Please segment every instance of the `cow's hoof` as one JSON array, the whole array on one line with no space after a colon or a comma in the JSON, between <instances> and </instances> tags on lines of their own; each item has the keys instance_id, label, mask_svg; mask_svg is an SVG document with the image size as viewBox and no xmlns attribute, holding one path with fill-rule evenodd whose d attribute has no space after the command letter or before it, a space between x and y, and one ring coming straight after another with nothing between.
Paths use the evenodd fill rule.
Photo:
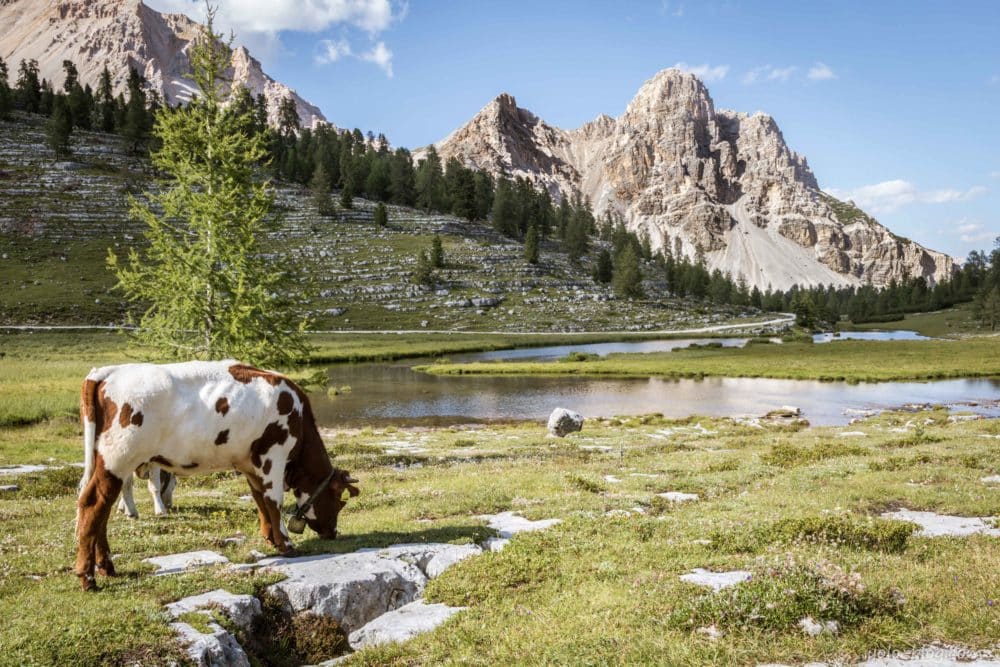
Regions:
<instances>
[{"instance_id":1,"label":"cow's hoof","mask_svg":"<svg viewBox=\"0 0 1000 667\"><path fill-rule=\"evenodd\" d=\"M289 546L286 550L280 552L282 557L291 558L298 557L301 553L293 546Z\"/></svg>"},{"instance_id":2,"label":"cow's hoof","mask_svg":"<svg viewBox=\"0 0 1000 667\"><path fill-rule=\"evenodd\" d=\"M112 562L108 560L108 562L98 565L97 570L98 573L104 576L111 577L116 577L117 575L115 568Z\"/></svg>"},{"instance_id":3,"label":"cow's hoof","mask_svg":"<svg viewBox=\"0 0 1000 667\"><path fill-rule=\"evenodd\" d=\"M91 575L79 575L82 591L95 591L99 590L95 578Z\"/></svg>"}]
</instances>

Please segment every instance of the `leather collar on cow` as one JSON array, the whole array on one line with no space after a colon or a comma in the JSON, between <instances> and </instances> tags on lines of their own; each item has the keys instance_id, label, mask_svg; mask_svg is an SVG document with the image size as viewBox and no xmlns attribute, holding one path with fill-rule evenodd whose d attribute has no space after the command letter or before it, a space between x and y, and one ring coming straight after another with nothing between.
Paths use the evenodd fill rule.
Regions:
<instances>
[{"instance_id":1,"label":"leather collar on cow","mask_svg":"<svg viewBox=\"0 0 1000 667\"><path fill-rule=\"evenodd\" d=\"M303 532L305 525L306 515L318 496L329 484L332 480L337 470L335 467L329 472L303 504L296 507L295 511L287 516L287 526L289 531L299 534Z\"/></svg>"}]
</instances>

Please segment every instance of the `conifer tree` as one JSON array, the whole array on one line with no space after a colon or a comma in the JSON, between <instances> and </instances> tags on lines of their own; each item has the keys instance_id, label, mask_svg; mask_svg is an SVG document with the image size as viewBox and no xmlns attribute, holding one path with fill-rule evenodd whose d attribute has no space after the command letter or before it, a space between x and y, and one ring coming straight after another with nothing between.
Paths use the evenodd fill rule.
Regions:
<instances>
[{"instance_id":1,"label":"conifer tree","mask_svg":"<svg viewBox=\"0 0 1000 667\"><path fill-rule=\"evenodd\" d=\"M443 268L445 264L445 259L442 241L440 235L435 234L432 240L430 255L430 263L433 268Z\"/></svg>"},{"instance_id":2,"label":"conifer tree","mask_svg":"<svg viewBox=\"0 0 1000 667\"><path fill-rule=\"evenodd\" d=\"M533 224L530 225L525 239L524 256L525 260L530 264L537 265L540 257L540 237L537 226Z\"/></svg>"},{"instance_id":3,"label":"conifer tree","mask_svg":"<svg viewBox=\"0 0 1000 667\"><path fill-rule=\"evenodd\" d=\"M146 95L142 88L144 81L140 74L135 69L131 67L128 82L129 97L126 104L122 126L122 134L129 144L130 152L137 153L146 141L149 131L149 120L146 108Z\"/></svg>"},{"instance_id":4,"label":"conifer tree","mask_svg":"<svg viewBox=\"0 0 1000 667\"><path fill-rule=\"evenodd\" d=\"M622 298L637 299L643 296L642 283L642 275L639 264L639 258L632 244L627 244L615 259L612 283L615 294Z\"/></svg>"},{"instance_id":5,"label":"conifer tree","mask_svg":"<svg viewBox=\"0 0 1000 667\"><path fill-rule=\"evenodd\" d=\"M517 221L514 197L509 180L501 179L498 184L493 198L492 211L492 220L494 229L505 236L512 238L517 236Z\"/></svg>"},{"instance_id":6,"label":"conifer tree","mask_svg":"<svg viewBox=\"0 0 1000 667\"><path fill-rule=\"evenodd\" d=\"M340 202L341 209L349 209L353 208L353 188L351 183L349 180L344 186L341 193Z\"/></svg>"},{"instance_id":7,"label":"conifer tree","mask_svg":"<svg viewBox=\"0 0 1000 667\"><path fill-rule=\"evenodd\" d=\"M221 78L229 63L229 48L213 30L215 10L209 8L207 25L190 47L191 75L199 94L185 107L165 109L157 115L154 132L162 144L151 156L154 168L166 177L157 192L144 195L148 203L132 200L131 215L147 224L145 250L133 249L122 259L109 250L108 262L128 300L144 309L137 319L136 340L173 356L185 358L238 358L251 363L282 367L303 360L308 348L304 333L309 318L303 316L297 302L309 294L311 287L290 256L273 257L266 237L274 196L259 166L266 153L265 137L251 131L254 121L250 115L232 116L223 110L225 83Z\"/></svg>"},{"instance_id":8,"label":"conifer tree","mask_svg":"<svg viewBox=\"0 0 1000 667\"><path fill-rule=\"evenodd\" d=\"M54 99L52 113L45 126L47 142L58 157L70 155L70 138L72 131L72 118L64 95L57 95Z\"/></svg>"},{"instance_id":9,"label":"conifer tree","mask_svg":"<svg viewBox=\"0 0 1000 667\"><path fill-rule=\"evenodd\" d=\"M0 120L8 119L13 104L12 93L9 84L8 75L9 77L8 68L5 62L0 57Z\"/></svg>"},{"instance_id":10,"label":"conifer tree","mask_svg":"<svg viewBox=\"0 0 1000 667\"><path fill-rule=\"evenodd\" d=\"M113 132L115 128L115 102L112 85L110 72L106 64L99 78L96 99L99 119L98 122L99 129L104 132Z\"/></svg>"},{"instance_id":11,"label":"conifer tree","mask_svg":"<svg viewBox=\"0 0 1000 667\"><path fill-rule=\"evenodd\" d=\"M428 211L433 210L443 210L446 201L444 179L440 159L433 144L429 149L426 157L418 165L415 177L416 205Z\"/></svg>"},{"instance_id":12,"label":"conifer tree","mask_svg":"<svg viewBox=\"0 0 1000 667\"><path fill-rule=\"evenodd\" d=\"M593 276L594 281L598 283L602 283L606 284L611 282L614 270L612 258L608 249L602 248L597 257L594 269Z\"/></svg>"},{"instance_id":13,"label":"conifer tree","mask_svg":"<svg viewBox=\"0 0 1000 667\"><path fill-rule=\"evenodd\" d=\"M16 92L18 107L27 112L36 113L40 111L42 88L40 80L37 59L21 60L19 67L19 73Z\"/></svg>"},{"instance_id":14,"label":"conifer tree","mask_svg":"<svg viewBox=\"0 0 1000 667\"><path fill-rule=\"evenodd\" d=\"M415 269L411 279L413 283L425 286L432 286L434 282L434 274L432 268L431 261L426 251L420 251L417 256Z\"/></svg>"},{"instance_id":15,"label":"conifer tree","mask_svg":"<svg viewBox=\"0 0 1000 667\"><path fill-rule=\"evenodd\" d=\"M381 202L379 202L374 213L374 221L377 229L381 230L387 226L388 218L386 206Z\"/></svg>"},{"instance_id":16,"label":"conifer tree","mask_svg":"<svg viewBox=\"0 0 1000 667\"><path fill-rule=\"evenodd\" d=\"M330 195L330 188L329 179L322 161L318 161L314 170L312 178L310 182L310 188L317 211L320 216L329 216L333 211L333 207ZM253 118L252 111L248 109L244 114L245 117Z\"/></svg>"}]
</instances>

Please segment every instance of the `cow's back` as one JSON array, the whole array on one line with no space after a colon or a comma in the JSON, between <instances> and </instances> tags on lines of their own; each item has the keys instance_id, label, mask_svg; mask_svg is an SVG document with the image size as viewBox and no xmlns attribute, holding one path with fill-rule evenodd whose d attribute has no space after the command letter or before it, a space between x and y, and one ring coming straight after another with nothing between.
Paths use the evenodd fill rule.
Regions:
<instances>
[{"instance_id":1,"label":"cow's back","mask_svg":"<svg viewBox=\"0 0 1000 667\"><path fill-rule=\"evenodd\" d=\"M138 465L151 460L170 470L183 474L244 467L251 443L260 437L276 413L276 402L285 385L269 373L247 374L239 369L247 369L236 360L213 362L196 361L173 364L129 364L95 369L88 378L97 380L100 393L98 404L103 411L102 432L98 434L98 448L109 470L120 476L128 475Z\"/></svg>"}]
</instances>

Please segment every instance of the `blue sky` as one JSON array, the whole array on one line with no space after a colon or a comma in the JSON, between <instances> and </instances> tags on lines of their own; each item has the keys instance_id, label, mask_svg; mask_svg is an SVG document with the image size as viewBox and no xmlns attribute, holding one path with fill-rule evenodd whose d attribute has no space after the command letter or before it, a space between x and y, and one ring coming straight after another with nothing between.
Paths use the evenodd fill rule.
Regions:
<instances>
[{"instance_id":1,"label":"blue sky","mask_svg":"<svg viewBox=\"0 0 1000 667\"><path fill-rule=\"evenodd\" d=\"M774 115L791 148L806 155L823 189L856 201L897 233L962 258L972 249L991 247L1000 224L1000 2L891 0L806 2L652 0L648 2L413 0L221 0L221 19L264 62L267 71L314 103L338 126L384 132L393 144L416 148L446 136L503 90L551 124L571 129L601 113L618 116L644 81L661 69L680 64L703 76L717 107ZM152 7L198 14L192 0L146 0Z\"/></svg>"}]
</instances>

